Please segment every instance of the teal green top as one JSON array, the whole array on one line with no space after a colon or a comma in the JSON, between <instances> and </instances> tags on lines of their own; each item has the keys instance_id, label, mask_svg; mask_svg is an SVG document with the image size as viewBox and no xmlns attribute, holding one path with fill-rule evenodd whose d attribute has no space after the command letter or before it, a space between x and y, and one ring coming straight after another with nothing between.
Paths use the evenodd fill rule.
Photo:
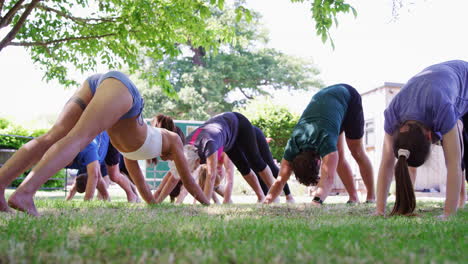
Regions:
<instances>
[{"instance_id":1,"label":"teal green top","mask_svg":"<svg viewBox=\"0 0 468 264\"><path fill-rule=\"evenodd\" d=\"M337 143L342 122L345 116L351 96L347 88L339 84L324 88L314 95L312 99L304 111L293 131L291 136L286 146L284 154L284 159L291 162L301 152L307 150L315 150L322 158L328 154L337 150Z\"/></svg>"}]
</instances>

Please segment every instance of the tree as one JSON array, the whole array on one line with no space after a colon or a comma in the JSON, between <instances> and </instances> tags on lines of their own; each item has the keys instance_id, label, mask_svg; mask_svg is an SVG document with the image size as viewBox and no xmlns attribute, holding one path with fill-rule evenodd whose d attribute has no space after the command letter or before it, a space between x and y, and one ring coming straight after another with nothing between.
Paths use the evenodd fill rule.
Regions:
<instances>
[{"instance_id":1,"label":"tree","mask_svg":"<svg viewBox=\"0 0 468 264\"><path fill-rule=\"evenodd\" d=\"M0 30L8 31L0 42L0 51L9 46L21 46L27 48L34 62L41 66L45 73L45 80L57 79L66 86L74 83L66 77L71 65L81 71L91 71L100 63L112 68L121 69L125 66L132 73L141 66L141 55L157 60L166 55L173 56L180 54L178 44L189 42L214 49L221 42L230 41L233 33L228 27L212 27L205 20L211 16L210 10L216 6L223 9L224 0L173 0L169 1L147 0L103 0L99 1L83 0L55 0L47 1L33 0L27 1L23 0L11 1L0 0ZM164 72L153 77L159 81L164 81ZM242 15L244 9L239 8L238 13Z\"/></svg>"},{"instance_id":2,"label":"tree","mask_svg":"<svg viewBox=\"0 0 468 264\"><path fill-rule=\"evenodd\" d=\"M284 153L284 149L288 141L293 130L299 119L299 115L291 113L286 107L282 106L279 107L271 102L267 100L260 99L249 102L246 106L237 110L246 116L254 126L258 127L262 130L266 137L269 137L273 139L269 144L273 157L279 161L282 159Z\"/></svg>"},{"instance_id":3,"label":"tree","mask_svg":"<svg viewBox=\"0 0 468 264\"><path fill-rule=\"evenodd\" d=\"M0 52L7 46L21 46L27 48L33 61L43 69L46 80L56 79L64 85L76 84L67 77L71 67L83 72L95 70L97 64L103 64L111 68L121 69L125 67L131 74L142 66L141 55L159 61L165 56L177 57L180 53L179 44L191 43L191 47L202 47L206 49L215 49L222 43L233 41L234 34L231 29L220 24L215 26L207 23L214 13L224 9L224 0L102 0L98 1L88 0L0 0L0 38ZM338 13L354 10L343 0L310 0L312 4L311 10L316 23L317 32L325 41L329 35L328 30ZM149 74L145 77L152 82L160 84L164 91L171 92L171 87L166 80L167 71L161 68L157 74ZM242 2L236 2L236 18L250 17L249 10L243 7ZM308 0L290 0L294 2L303 2Z\"/></svg>"},{"instance_id":4,"label":"tree","mask_svg":"<svg viewBox=\"0 0 468 264\"><path fill-rule=\"evenodd\" d=\"M228 9L216 16L217 21L211 24L222 24L235 29L235 43L221 45L217 51L207 49L202 46L187 45L185 55L178 58L167 58L162 62L153 60L145 71L150 73L152 68L157 71L161 68L169 70L169 81L177 93L179 98L167 98L160 89L146 86L142 92L145 99L145 116L150 116L160 112L174 116L180 119L191 119L204 120L215 114L226 111L231 111L235 106L239 106L259 95L266 95L270 89L306 89L323 85L316 77L319 72L312 62L286 55L278 51L264 47L268 41L265 32L259 23L259 15L252 11L250 23L246 19L236 20L236 11ZM232 92L237 92L243 95L243 98L233 98Z\"/></svg>"}]
</instances>

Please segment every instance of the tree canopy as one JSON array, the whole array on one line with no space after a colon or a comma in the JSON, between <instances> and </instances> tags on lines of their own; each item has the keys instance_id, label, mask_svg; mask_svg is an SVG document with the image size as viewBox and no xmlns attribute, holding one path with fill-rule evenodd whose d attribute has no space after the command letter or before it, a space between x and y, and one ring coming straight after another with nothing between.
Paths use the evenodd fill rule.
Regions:
<instances>
[{"instance_id":1,"label":"tree canopy","mask_svg":"<svg viewBox=\"0 0 468 264\"><path fill-rule=\"evenodd\" d=\"M28 48L34 62L41 66L47 80L57 79L64 84L72 84L66 76L71 66L82 71L91 71L100 63L119 70L124 67L133 73L142 64L141 55L155 59L162 59L164 55L175 56L181 53L177 44L189 42L211 48L218 46L220 42L230 41L233 35L231 29L224 27L215 27L205 21L211 16L210 10L214 7L223 8L224 0L173 0L169 1L153 0L104 0L100 1L80 0L54 0L8 1L0 0L0 29L9 31L0 41L0 51L8 46L22 46ZM238 14L243 15L246 9L238 8ZM154 77L157 79L165 75L161 74Z\"/></svg>"},{"instance_id":2,"label":"tree canopy","mask_svg":"<svg viewBox=\"0 0 468 264\"><path fill-rule=\"evenodd\" d=\"M68 78L69 70L76 69L83 72L95 70L97 64L105 64L108 68L125 69L132 73L139 69L143 63L142 57L160 60L165 56L176 57L181 53L179 45L190 42L193 47L201 46L205 49L215 49L222 43L234 41L234 31L227 25L210 23L210 19L220 10L224 10L225 0L99 0L0 0L0 52L7 46L21 46L27 48L33 61L43 69L46 80L56 79L67 86L75 83ZM310 2L312 15L316 23L316 31L324 41L329 37L328 31L333 24L337 24L336 14L355 10L343 0L290 0L294 2ZM164 91L170 91L171 87L166 80L167 71L161 68L158 73L145 76L154 82L161 84ZM237 20L250 17L250 11L243 6L243 1L235 1L236 5L235 11Z\"/></svg>"},{"instance_id":3,"label":"tree canopy","mask_svg":"<svg viewBox=\"0 0 468 264\"><path fill-rule=\"evenodd\" d=\"M215 114L226 111L231 111L233 107L241 105L258 95L264 95L275 89L308 89L322 86L321 81L316 77L319 72L312 61L290 56L266 47L268 39L260 22L259 14L251 12L251 20L242 19L238 21L234 9L226 9L216 16L217 23L227 25L235 29L235 42L223 45L217 50L210 50L200 46L186 45L185 54L176 58L167 57L164 61L152 61L144 71L150 73L161 68L168 70L169 81L177 93L178 98L169 98L158 88L154 86L139 86L145 99L145 116L151 116L160 112L185 119L194 119L203 120ZM232 96L235 92L239 96Z\"/></svg>"}]
</instances>

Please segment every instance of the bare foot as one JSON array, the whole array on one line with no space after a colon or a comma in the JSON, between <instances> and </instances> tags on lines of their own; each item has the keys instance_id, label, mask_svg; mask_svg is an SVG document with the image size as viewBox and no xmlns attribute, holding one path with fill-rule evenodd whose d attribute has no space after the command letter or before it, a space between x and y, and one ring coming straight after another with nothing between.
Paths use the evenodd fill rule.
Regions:
<instances>
[{"instance_id":1,"label":"bare foot","mask_svg":"<svg viewBox=\"0 0 468 264\"><path fill-rule=\"evenodd\" d=\"M140 202L140 200L138 196L133 193L132 194L127 196L127 199L129 203L136 203ZM157 200L157 197L154 198Z\"/></svg>"},{"instance_id":2,"label":"bare foot","mask_svg":"<svg viewBox=\"0 0 468 264\"><path fill-rule=\"evenodd\" d=\"M5 199L4 194L5 193L1 193L0 196L0 212L12 213L13 212L9 206L8 205Z\"/></svg>"},{"instance_id":3,"label":"bare foot","mask_svg":"<svg viewBox=\"0 0 468 264\"><path fill-rule=\"evenodd\" d=\"M10 197L8 201L8 205L12 208L17 210L22 211L34 216L39 216L39 213L38 213L34 203L33 198L27 195L17 194L19 193L15 192Z\"/></svg>"},{"instance_id":4,"label":"bare foot","mask_svg":"<svg viewBox=\"0 0 468 264\"><path fill-rule=\"evenodd\" d=\"M287 195L286 198L286 203L292 203L290 204L295 203L295 201L292 195Z\"/></svg>"}]
</instances>

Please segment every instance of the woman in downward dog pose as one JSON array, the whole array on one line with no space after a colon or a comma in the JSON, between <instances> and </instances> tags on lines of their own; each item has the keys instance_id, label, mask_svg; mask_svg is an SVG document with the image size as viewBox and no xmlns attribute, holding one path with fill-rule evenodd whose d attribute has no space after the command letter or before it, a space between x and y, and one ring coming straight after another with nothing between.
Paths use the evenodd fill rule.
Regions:
<instances>
[{"instance_id":1,"label":"woman in downward dog pose","mask_svg":"<svg viewBox=\"0 0 468 264\"><path fill-rule=\"evenodd\" d=\"M442 139L442 143L447 171L447 185L444 212L440 217L445 218L455 213L457 209L464 206L466 198L461 160L462 160L461 137L456 121L463 118L465 127L468 126L467 118L468 108L468 62L456 60L430 66L409 80L401 90L393 99L385 111L385 135L377 187L377 203L376 214L384 215L389 188L394 172L396 183L396 201L391 215L411 215L416 206L413 185L416 174L416 169L409 170L408 166L415 168L423 164L429 155L431 143Z\"/></svg>"},{"instance_id":2,"label":"woman in downward dog pose","mask_svg":"<svg viewBox=\"0 0 468 264\"><path fill-rule=\"evenodd\" d=\"M46 134L27 143L10 158L0 170L0 210L9 211L9 206L33 215L38 215L33 199L34 194L44 182L60 169L70 163L76 155L100 133L106 130L114 147L123 154L126 166L142 197L148 203L154 203L154 199L136 160L150 159L159 156L163 159L173 160L182 179L190 193L202 203L208 204L209 200L205 196L190 174L183 152L183 146L178 135L164 129L154 128L145 124L141 115L143 107L143 101L136 87L125 74L117 71L111 71L105 74L97 74L89 77L67 103L55 124ZM7 205L4 195L4 190L15 177L36 164L25 180L11 196Z\"/></svg>"},{"instance_id":3,"label":"woman in downward dog pose","mask_svg":"<svg viewBox=\"0 0 468 264\"><path fill-rule=\"evenodd\" d=\"M168 162L169 167L169 171L163 178L161 183L156 190L153 195L155 199L156 203L160 203L169 195L171 198L171 202L174 202L176 197L179 195L181 186L181 180L174 163L171 161ZM152 119L151 125L157 127L166 129L173 132L177 133L183 144L185 145L185 136L181 129L174 124L173 120L170 116L159 114ZM150 161L155 165L157 164L157 158Z\"/></svg>"},{"instance_id":4,"label":"woman in downward dog pose","mask_svg":"<svg viewBox=\"0 0 468 264\"><path fill-rule=\"evenodd\" d=\"M280 193L293 171L298 181L305 185L319 185L312 202L316 205L322 204L331 190L336 173L341 179L349 195L349 203L355 203L359 201L350 166L344 155L344 145L347 144L350 151L360 170L361 175L367 190L367 202L374 202L373 170L365 151L363 143L364 127L364 120L361 97L357 91L352 86L345 84L337 84L323 89L314 95L311 101L304 111L293 131L285 149L284 156L281 162L279 175L267 196L266 203L271 203Z\"/></svg>"},{"instance_id":5,"label":"woman in downward dog pose","mask_svg":"<svg viewBox=\"0 0 468 264\"><path fill-rule=\"evenodd\" d=\"M253 171L257 172L269 187L274 181L271 170L262 158L259 152L253 127L248 119L240 113L232 112L226 112L215 116L208 120L200 127L187 136L187 143L185 151L190 167L194 169L200 164L207 164L207 180L204 187L205 197L212 197L213 190L217 172L218 154L221 148L226 154L256 193L259 202L263 201L264 195ZM225 193L224 202L230 201L230 194Z\"/></svg>"}]
</instances>

